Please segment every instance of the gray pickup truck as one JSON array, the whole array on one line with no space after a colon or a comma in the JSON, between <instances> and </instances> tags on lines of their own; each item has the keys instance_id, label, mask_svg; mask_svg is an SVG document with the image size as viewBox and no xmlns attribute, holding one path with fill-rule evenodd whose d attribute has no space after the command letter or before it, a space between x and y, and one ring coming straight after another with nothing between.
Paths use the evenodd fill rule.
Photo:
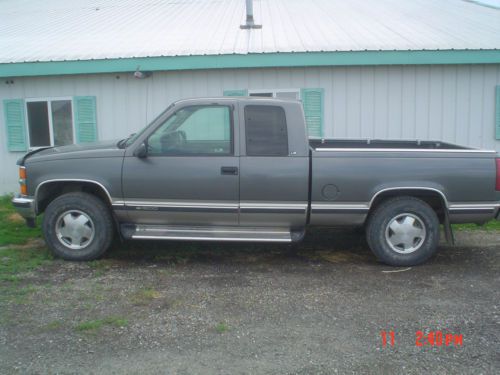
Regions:
<instances>
[{"instance_id":1,"label":"gray pickup truck","mask_svg":"<svg viewBox=\"0 0 500 375\"><path fill-rule=\"evenodd\" d=\"M441 223L448 241L454 241L450 223L483 223L500 216L500 160L495 151L477 150L441 142L427 141L341 140L308 140L301 102L261 98L204 98L181 100L171 105L148 126L131 137L118 141L37 149L19 159L21 194L13 198L13 204L26 219L28 225L34 225L35 216L43 213L43 231L47 244L56 255L69 260L90 260L100 256L109 248L116 230L125 239L148 239L291 242L302 240L307 226L336 227L340 226L365 227L368 245L379 259L390 265L416 265L428 259L437 250Z\"/></svg>"}]
</instances>

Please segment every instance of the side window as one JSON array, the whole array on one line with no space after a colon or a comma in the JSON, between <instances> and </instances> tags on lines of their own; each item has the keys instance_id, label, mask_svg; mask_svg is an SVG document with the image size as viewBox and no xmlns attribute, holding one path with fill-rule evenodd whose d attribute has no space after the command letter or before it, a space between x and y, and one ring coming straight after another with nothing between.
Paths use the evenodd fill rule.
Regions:
<instances>
[{"instance_id":1,"label":"side window","mask_svg":"<svg viewBox=\"0 0 500 375\"><path fill-rule=\"evenodd\" d=\"M246 146L246 154L249 156L288 156L288 144L287 129L285 113L282 107L276 106L248 105L244 108L245 122Z\"/></svg>"},{"instance_id":2,"label":"side window","mask_svg":"<svg viewBox=\"0 0 500 375\"><path fill-rule=\"evenodd\" d=\"M230 155L233 153L232 140L231 112L228 106L193 106L185 107L179 110L165 121L148 139L148 155Z\"/></svg>"}]
</instances>

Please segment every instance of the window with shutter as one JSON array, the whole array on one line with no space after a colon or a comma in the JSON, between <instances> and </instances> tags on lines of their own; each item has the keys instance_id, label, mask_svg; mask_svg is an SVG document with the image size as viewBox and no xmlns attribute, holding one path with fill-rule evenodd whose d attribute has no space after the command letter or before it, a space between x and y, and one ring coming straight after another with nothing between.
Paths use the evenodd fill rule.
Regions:
<instances>
[{"instance_id":1,"label":"window with shutter","mask_svg":"<svg viewBox=\"0 0 500 375\"><path fill-rule=\"evenodd\" d=\"M499 140L500 140L500 86L497 86L496 89L496 116L495 121L496 129L496 139Z\"/></svg>"},{"instance_id":2,"label":"window with shutter","mask_svg":"<svg viewBox=\"0 0 500 375\"><path fill-rule=\"evenodd\" d=\"M92 96L79 96L74 98L74 114L75 120L76 142L79 143L93 142L97 140L97 132L96 109L96 99Z\"/></svg>"},{"instance_id":3,"label":"window with shutter","mask_svg":"<svg viewBox=\"0 0 500 375\"><path fill-rule=\"evenodd\" d=\"M307 126L309 137L323 137L323 128L324 106L324 90L320 88L316 89L301 89L301 97L304 109L305 119Z\"/></svg>"},{"instance_id":4,"label":"window with shutter","mask_svg":"<svg viewBox=\"0 0 500 375\"><path fill-rule=\"evenodd\" d=\"M24 108L24 100L20 99L3 100L5 122L7 137L7 147L9 151L15 152L17 151L22 152L27 150L26 134Z\"/></svg>"}]
</instances>

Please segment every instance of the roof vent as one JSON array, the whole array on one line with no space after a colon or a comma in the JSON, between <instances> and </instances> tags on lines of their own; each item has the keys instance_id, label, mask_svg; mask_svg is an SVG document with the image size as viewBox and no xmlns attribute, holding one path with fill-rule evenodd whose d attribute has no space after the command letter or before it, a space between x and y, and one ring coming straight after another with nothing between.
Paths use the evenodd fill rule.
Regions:
<instances>
[{"instance_id":1,"label":"roof vent","mask_svg":"<svg viewBox=\"0 0 500 375\"><path fill-rule=\"evenodd\" d=\"M262 25L259 25L255 24L253 14L253 0L246 0L246 22L244 25L240 25L241 30L242 29L258 29L262 28Z\"/></svg>"}]
</instances>

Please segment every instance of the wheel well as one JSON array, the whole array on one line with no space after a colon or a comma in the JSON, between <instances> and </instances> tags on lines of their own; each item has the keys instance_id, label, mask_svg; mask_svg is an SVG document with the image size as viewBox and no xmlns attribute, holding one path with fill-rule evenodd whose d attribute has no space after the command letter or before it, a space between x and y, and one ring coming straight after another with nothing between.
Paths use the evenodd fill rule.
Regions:
<instances>
[{"instance_id":1,"label":"wheel well","mask_svg":"<svg viewBox=\"0 0 500 375\"><path fill-rule=\"evenodd\" d=\"M103 187L102 187L96 183L83 181L56 181L52 182L49 182L42 185L38 188L36 195L36 205L38 214L43 213L49 204L58 197L64 194L72 192L83 192L91 194L97 197L111 207L111 204L109 196Z\"/></svg>"},{"instance_id":2,"label":"wheel well","mask_svg":"<svg viewBox=\"0 0 500 375\"><path fill-rule=\"evenodd\" d=\"M428 204L436 213L439 219L440 223L444 222L445 215L447 206L444 198L441 194L436 191L432 190L418 189L400 189L396 190L391 190L385 191L377 195L373 201L370 207L370 213L374 211L379 205L388 199L395 197L406 196L412 197L420 199Z\"/></svg>"}]
</instances>

